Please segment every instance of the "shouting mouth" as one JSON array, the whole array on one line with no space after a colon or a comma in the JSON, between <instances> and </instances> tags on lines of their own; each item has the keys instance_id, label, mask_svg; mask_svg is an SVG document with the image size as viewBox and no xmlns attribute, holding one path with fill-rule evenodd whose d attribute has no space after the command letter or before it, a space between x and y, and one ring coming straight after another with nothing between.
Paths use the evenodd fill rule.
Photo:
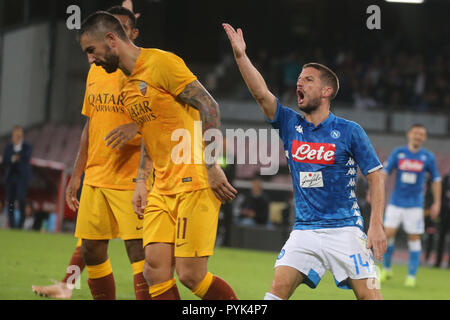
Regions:
<instances>
[{"instance_id":1,"label":"shouting mouth","mask_svg":"<svg viewBox=\"0 0 450 320\"><path fill-rule=\"evenodd\" d=\"M297 92L298 98L298 103L301 105L304 101L305 95L303 91L302 90L298 90Z\"/></svg>"}]
</instances>

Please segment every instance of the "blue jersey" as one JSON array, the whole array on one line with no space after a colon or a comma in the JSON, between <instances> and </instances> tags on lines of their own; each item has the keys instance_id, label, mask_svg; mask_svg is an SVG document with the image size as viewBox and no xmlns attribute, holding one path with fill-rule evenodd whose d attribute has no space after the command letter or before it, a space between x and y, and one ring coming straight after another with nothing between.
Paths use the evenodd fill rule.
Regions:
<instances>
[{"instance_id":1,"label":"blue jersey","mask_svg":"<svg viewBox=\"0 0 450 320\"><path fill-rule=\"evenodd\" d=\"M424 195L426 179L426 173L428 171L433 181L440 181L440 176L437 167L434 155L428 150L421 148L415 154L406 146L395 148L388 159L384 169L386 173L390 174L395 169L397 169L395 186L389 203L393 205L406 208L417 207L423 208L424 202Z\"/></svg>"},{"instance_id":2,"label":"blue jersey","mask_svg":"<svg viewBox=\"0 0 450 320\"><path fill-rule=\"evenodd\" d=\"M307 122L304 117L292 110L282 106L277 99L277 110L273 121L267 120L274 128L279 130L279 134L284 146L288 164L292 178L296 212L296 218L294 229L304 230L309 229L334 228L350 226L356 226L363 230L363 222L357 202L355 191L358 165L364 175L383 168L368 137L359 124L337 117L331 113L327 119L315 127L312 123Z\"/></svg>"}]
</instances>

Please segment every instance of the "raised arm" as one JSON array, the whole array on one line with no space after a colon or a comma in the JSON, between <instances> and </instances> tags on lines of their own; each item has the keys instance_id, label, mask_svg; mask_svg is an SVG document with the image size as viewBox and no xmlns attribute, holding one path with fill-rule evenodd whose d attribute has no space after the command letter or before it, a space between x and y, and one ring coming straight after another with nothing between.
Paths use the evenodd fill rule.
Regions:
<instances>
[{"instance_id":1,"label":"raised arm","mask_svg":"<svg viewBox=\"0 0 450 320\"><path fill-rule=\"evenodd\" d=\"M271 120L275 117L277 105L276 98L269 90L264 79L258 71L253 65L245 52L246 48L242 30L239 27L236 32L231 25L224 23L223 27L227 35L232 47L235 59L244 80L256 102L259 104L267 118Z\"/></svg>"},{"instance_id":2,"label":"raised arm","mask_svg":"<svg viewBox=\"0 0 450 320\"><path fill-rule=\"evenodd\" d=\"M219 107L217 103L205 88L201 84L197 79L191 83L187 85L178 97L183 101L199 111L202 122L203 135L208 129L220 129L220 116ZM216 196L221 202L230 201L234 199L237 192L228 181L223 171L215 161L211 163L207 162L205 164L207 169L209 184ZM210 144L215 143L215 141L205 141L205 148ZM218 155L213 154L212 155L215 159Z\"/></svg>"}]
</instances>

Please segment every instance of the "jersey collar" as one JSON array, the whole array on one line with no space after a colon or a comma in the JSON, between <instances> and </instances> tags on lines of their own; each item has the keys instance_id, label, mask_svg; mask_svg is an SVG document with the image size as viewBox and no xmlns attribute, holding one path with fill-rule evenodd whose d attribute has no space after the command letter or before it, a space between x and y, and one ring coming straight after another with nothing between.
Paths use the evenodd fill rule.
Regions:
<instances>
[{"instance_id":1,"label":"jersey collar","mask_svg":"<svg viewBox=\"0 0 450 320\"><path fill-rule=\"evenodd\" d=\"M332 122L333 122L336 117L330 110L330 113L328 117L326 119L316 126L315 125L309 122L305 119L304 115L300 115L300 117L302 120L306 125L308 127L313 131L314 131L326 126Z\"/></svg>"}]
</instances>

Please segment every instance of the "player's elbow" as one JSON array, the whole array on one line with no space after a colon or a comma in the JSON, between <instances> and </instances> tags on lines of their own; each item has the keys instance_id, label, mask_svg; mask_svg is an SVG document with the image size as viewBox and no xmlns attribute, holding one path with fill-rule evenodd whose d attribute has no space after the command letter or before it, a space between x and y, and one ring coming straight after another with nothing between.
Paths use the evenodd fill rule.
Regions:
<instances>
[{"instance_id":1,"label":"player's elbow","mask_svg":"<svg viewBox=\"0 0 450 320\"><path fill-rule=\"evenodd\" d=\"M377 186L384 189L385 181L385 175L380 171L382 170L377 170L377 171L370 173L366 176L368 182L373 188L373 186Z\"/></svg>"}]
</instances>

